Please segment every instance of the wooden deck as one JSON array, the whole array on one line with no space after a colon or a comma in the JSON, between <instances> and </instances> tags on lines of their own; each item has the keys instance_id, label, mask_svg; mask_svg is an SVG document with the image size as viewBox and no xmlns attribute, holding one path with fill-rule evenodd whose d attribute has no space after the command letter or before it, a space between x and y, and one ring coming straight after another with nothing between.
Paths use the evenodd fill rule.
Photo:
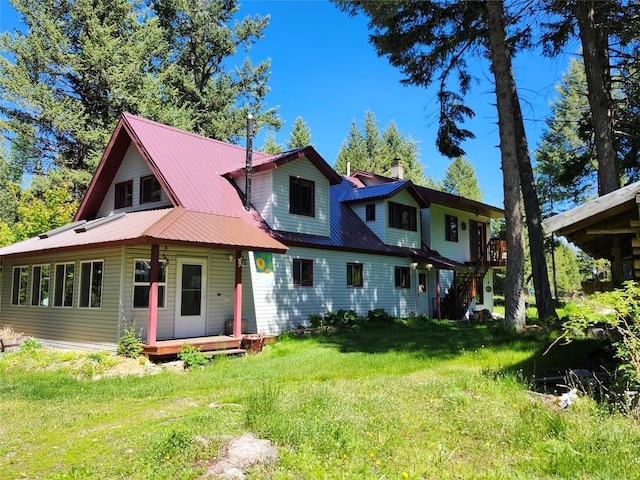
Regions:
<instances>
[{"instance_id":1,"label":"wooden deck","mask_svg":"<svg viewBox=\"0 0 640 480\"><path fill-rule=\"evenodd\" d=\"M150 357L161 357L175 355L181 352L184 344L188 343L198 348L204 353L211 355L228 354L241 354L246 352L241 348L242 338L223 335L217 335L218 336L198 337L157 341L155 345L150 345L142 344L143 348L143 355Z\"/></svg>"}]
</instances>

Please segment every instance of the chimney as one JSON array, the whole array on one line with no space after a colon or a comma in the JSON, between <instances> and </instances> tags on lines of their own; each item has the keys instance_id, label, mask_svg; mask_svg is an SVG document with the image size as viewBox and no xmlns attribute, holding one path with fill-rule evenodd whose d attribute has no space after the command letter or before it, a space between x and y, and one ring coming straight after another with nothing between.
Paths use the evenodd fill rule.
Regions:
<instances>
[{"instance_id":1,"label":"chimney","mask_svg":"<svg viewBox=\"0 0 640 480\"><path fill-rule=\"evenodd\" d=\"M349 161L347 161L347 164L346 169L347 167L346 175L349 176L351 175L351 162Z\"/></svg>"},{"instance_id":2,"label":"chimney","mask_svg":"<svg viewBox=\"0 0 640 480\"><path fill-rule=\"evenodd\" d=\"M404 169L399 158L397 157L392 161L391 166L391 177L397 179L402 180L404 177Z\"/></svg>"},{"instance_id":3,"label":"chimney","mask_svg":"<svg viewBox=\"0 0 640 480\"><path fill-rule=\"evenodd\" d=\"M252 148L253 126L253 117L251 113L249 113L247 119L247 129L246 152L246 167L245 190L245 210L250 212L251 204L251 185L252 163Z\"/></svg>"}]
</instances>

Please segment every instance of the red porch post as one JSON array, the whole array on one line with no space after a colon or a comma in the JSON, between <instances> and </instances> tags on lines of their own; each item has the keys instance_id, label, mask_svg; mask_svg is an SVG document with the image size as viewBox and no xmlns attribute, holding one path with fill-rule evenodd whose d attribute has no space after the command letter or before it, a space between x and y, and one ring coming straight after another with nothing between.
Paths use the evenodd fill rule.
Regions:
<instances>
[{"instance_id":1,"label":"red porch post","mask_svg":"<svg viewBox=\"0 0 640 480\"><path fill-rule=\"evenodd\" d=\"M440 290L440 286L439 269L436 269L435 275L436 291L436 299L437 315L437 319L442 319L441 305Z\"/></svg>"},{"instance_id":2,"label":"red porch post","mask_svg":"<svg viewBox=\"0 0 640 480\"><path fill-rule=\"evenodd\" d=\"M149 289L148 325L147 330L147 345L156 345L157 329L157 315L158 293L159 265L159 245L154 243L151 247L150 284Z\"/></svg>"},{"instance_id":3,"label":"red porch post","mask_svg":"<svg viewBox=\"0 0 640 480\"><path fill-rule=\"evenodd\" d=\"M240 337L242 333L242 268L241 263L242 255L242 251L236 251L235 262L235 282L234 305L233 334L234 337Z\"/></svg>"}]
</instances>

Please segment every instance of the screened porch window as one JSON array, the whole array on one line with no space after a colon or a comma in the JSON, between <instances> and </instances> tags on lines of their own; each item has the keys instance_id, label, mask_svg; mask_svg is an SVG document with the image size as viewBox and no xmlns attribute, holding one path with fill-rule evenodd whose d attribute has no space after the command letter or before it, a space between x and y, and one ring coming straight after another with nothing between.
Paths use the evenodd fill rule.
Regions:
<instances>
[{"instance_id":1,"label":"screened porch window","mask_svg":"<svg viewBox=\"0 0 640 480\"><path fill-rule=\"evenodd\" d=\"M49 306L50 277L50 266L48 265L33 266L32 285L31 305L36 306Z\"/></svg>"},{"instance_id":2,"label":"screened porch window","mask_svg":"<svg viewBox=\"0 0 640 480\"><path fill-rule=\"evenodd\" d=\"M150 260L135 260L133 303L133 308L148 308L149 304L149 300L151 264ZM167 266L165 261L159 261L158 284L158 297L157 306L161 308L165 307L166 289L166 270Z\"/></svg>"},{"instance_id":3,"label":"screened porch window","mask_svg":"<svg viewBox=\"0 0 640 480\"><path fill-rule=\"evenodd\" d=\"M54 306L63 307L72 307L73 303L74 278L75 276L75 263L68 263L66 264L59 264L55 266L55 277L54 300Z\"/></svg>"},{"instance_id":4,"label":"screened porch window","mask_svg":"<svg viewBox=\"0 0 640 480\"><path fill-rule=\"evenodd\" d=\"M89 262L81 262L80 296L79 307L88 308L101 308L101 301L103 277L103 261L91 261Z\"/></svg>"},{"instance_id":5,"label":"screened porch window","mask_svg":"<svg viewBox=\"0 0 640 480\"><path fill-rule=\"evenodd\" d=\"M22 266L20 267L14 267L13 270L12 298L11 305L20 305L22 306L27 305L29 270L29 266Z\"/></svg>"}]
</instances>

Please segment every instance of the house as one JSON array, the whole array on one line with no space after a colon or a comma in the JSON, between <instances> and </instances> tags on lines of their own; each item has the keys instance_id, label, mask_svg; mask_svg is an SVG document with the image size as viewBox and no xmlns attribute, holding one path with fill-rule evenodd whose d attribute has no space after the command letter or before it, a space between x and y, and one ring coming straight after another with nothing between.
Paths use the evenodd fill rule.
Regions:
<instances>
[{"instance_id":1,"label":"house","mask_svg":"<svg viewBox=\"0 0 640 480\"><path fill-rule=\"evenodd\" d=\"M607 290L619 285L626 280L640 280L640 182L636 182L585 203L567 211L544 220L542 224L544 231L548 234L553 234L564 237L595 259L605 258L611 262L613 283L609 284L599 284L596 289ZM582 285L592 289L594 285Z\"/></svg>"},{"instance_id":2,"label":"house","mask_svg":"<svg viewBox=\"0 0 640 480\"><path fill-rule=\"evenodd\" d=\"M489 219L501 217L503 210L414 185L397 171L394 179L361 172L340 177L311 146L273 155L269 155L203 137L128 114L122 114L72 224L0 249L4 275L0 293L0 322L54 345L113 349L125 326L135 321L149 347L176 339L206 338L227 334L235 340L244 332L275 334L307 321L309 315L350 308L362 314L379 307L398 317L413 313L460 318L469 307L492 309L492 268L504 266L504 254L487 241Z\"/></svg>"}]
</instances>

